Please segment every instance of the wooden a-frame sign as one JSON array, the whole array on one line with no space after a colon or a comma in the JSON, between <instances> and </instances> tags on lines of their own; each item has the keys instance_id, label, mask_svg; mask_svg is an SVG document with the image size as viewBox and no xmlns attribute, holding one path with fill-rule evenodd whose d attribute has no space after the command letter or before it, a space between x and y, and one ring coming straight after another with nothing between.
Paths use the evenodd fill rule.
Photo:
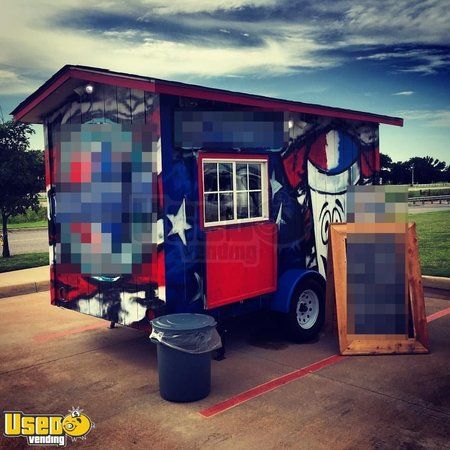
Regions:
<instances>
[{"instance_id":1,"label":"wooden a-frame sign","mask_svg":"<svg viewBox=\"0 0 450 450\"><path fill-rule=\"evenodd\" d=\"M327 328L332 327L334 332L338 331L340 353L344 355L404 354L429 353L429 343L422 282L415 224L383 223L368 223L366 224L331 224L329 232L326 302L326 322ZM350 233L368 233L403 234L406 244L406 297L405 313L408 319L409 329L405 334L352 334L348 332L347 264L347 239Z\"/></svg>"}]
</instances>

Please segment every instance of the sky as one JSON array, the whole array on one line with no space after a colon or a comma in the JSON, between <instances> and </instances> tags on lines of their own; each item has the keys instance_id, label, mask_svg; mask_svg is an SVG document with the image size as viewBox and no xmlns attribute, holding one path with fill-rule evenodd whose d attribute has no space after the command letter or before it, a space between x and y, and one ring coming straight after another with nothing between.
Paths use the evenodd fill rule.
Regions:
<instances>
[{"instance_id":1,"label":"sky","mask_svg":"<svg viewBox=\"0 0 450 450\"><path fill-rule=\"evenodd\" d=\"M406 122L404 128L382 125L380 129L380 149L395 161L417 156L431 156L450 163L450 9L447 0L332 0L289 0L129 0L125 2L110 0L85 1L61 0L2 0L0 20L0 104L5 121L11 110L65 64L78 64L244 92L403 117ZM44 148L42 131L39 125L31 143L33 148Z\"/></svg>"}]
</instances>

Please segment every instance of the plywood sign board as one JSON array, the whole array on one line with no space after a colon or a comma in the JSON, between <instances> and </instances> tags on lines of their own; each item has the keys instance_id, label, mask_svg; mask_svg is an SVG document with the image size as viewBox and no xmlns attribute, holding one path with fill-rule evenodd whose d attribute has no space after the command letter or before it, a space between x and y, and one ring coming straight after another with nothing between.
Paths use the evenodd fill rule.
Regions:
<instances>
[{"instance_id":1,"label":"plywood sign board","mask_svg":"<svg viewBox=\"0 0 450 450\"><path fill-rule=\"evenodd\" d=\"M339 339L340 352L345 355L421 353L428 353L428 336L417 244L415 224L389 223L360 223L358 224L333 224L330 228L330 235L327 280L327 322L333 324L335 318Z\"/></svg>"}]
</instances>

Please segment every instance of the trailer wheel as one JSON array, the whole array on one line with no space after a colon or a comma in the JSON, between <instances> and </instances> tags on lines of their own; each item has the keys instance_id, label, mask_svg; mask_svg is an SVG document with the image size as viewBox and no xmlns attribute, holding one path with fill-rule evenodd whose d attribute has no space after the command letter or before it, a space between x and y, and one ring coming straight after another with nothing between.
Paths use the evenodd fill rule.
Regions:
<instances>
[{"instance_id":1,"label":"trailer wheel","mask_svg":"<svg viewBox=\"0 0 450 450\"><path fill-rule=\"evenodd\" d=\"M294 290L290 305L290 310L286 317L287 325L287 329L290 338L296 342L308 341L314 338L319 332L323 325L325 317L325 295L323 286L317 281L313 279L308 279L300 282Z\"/></svg>"}]
</instances>

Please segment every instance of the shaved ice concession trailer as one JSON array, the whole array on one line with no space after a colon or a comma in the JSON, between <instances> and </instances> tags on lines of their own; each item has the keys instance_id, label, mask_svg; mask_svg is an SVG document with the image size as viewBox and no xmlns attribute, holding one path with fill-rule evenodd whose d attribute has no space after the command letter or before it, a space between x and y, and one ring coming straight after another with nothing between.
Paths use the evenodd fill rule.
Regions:
<instances>
[{"instance_id":1,"label":"shaved ice concession trailer","mask_svg":"<svg viewBox=\"0 0 450 450\"><path fill-rule=\"evenodd\" d=\"M380 169L378 131L379 123L402 126L402 119L348 110L227 91L88 67L71 65L64 67L13 111L15 120L44 125L46 144L46 185L48 197L49 238L52 304L129 326L148 328L151 319L160 314L187 312L208 313L219 321L253 311L265 309L285 314L286 326L293 338L300 340L316 335L324 320L326 259L329 224L346 220L346 190L349 185L372 183Z\"/></svg>"}]
</instances>

